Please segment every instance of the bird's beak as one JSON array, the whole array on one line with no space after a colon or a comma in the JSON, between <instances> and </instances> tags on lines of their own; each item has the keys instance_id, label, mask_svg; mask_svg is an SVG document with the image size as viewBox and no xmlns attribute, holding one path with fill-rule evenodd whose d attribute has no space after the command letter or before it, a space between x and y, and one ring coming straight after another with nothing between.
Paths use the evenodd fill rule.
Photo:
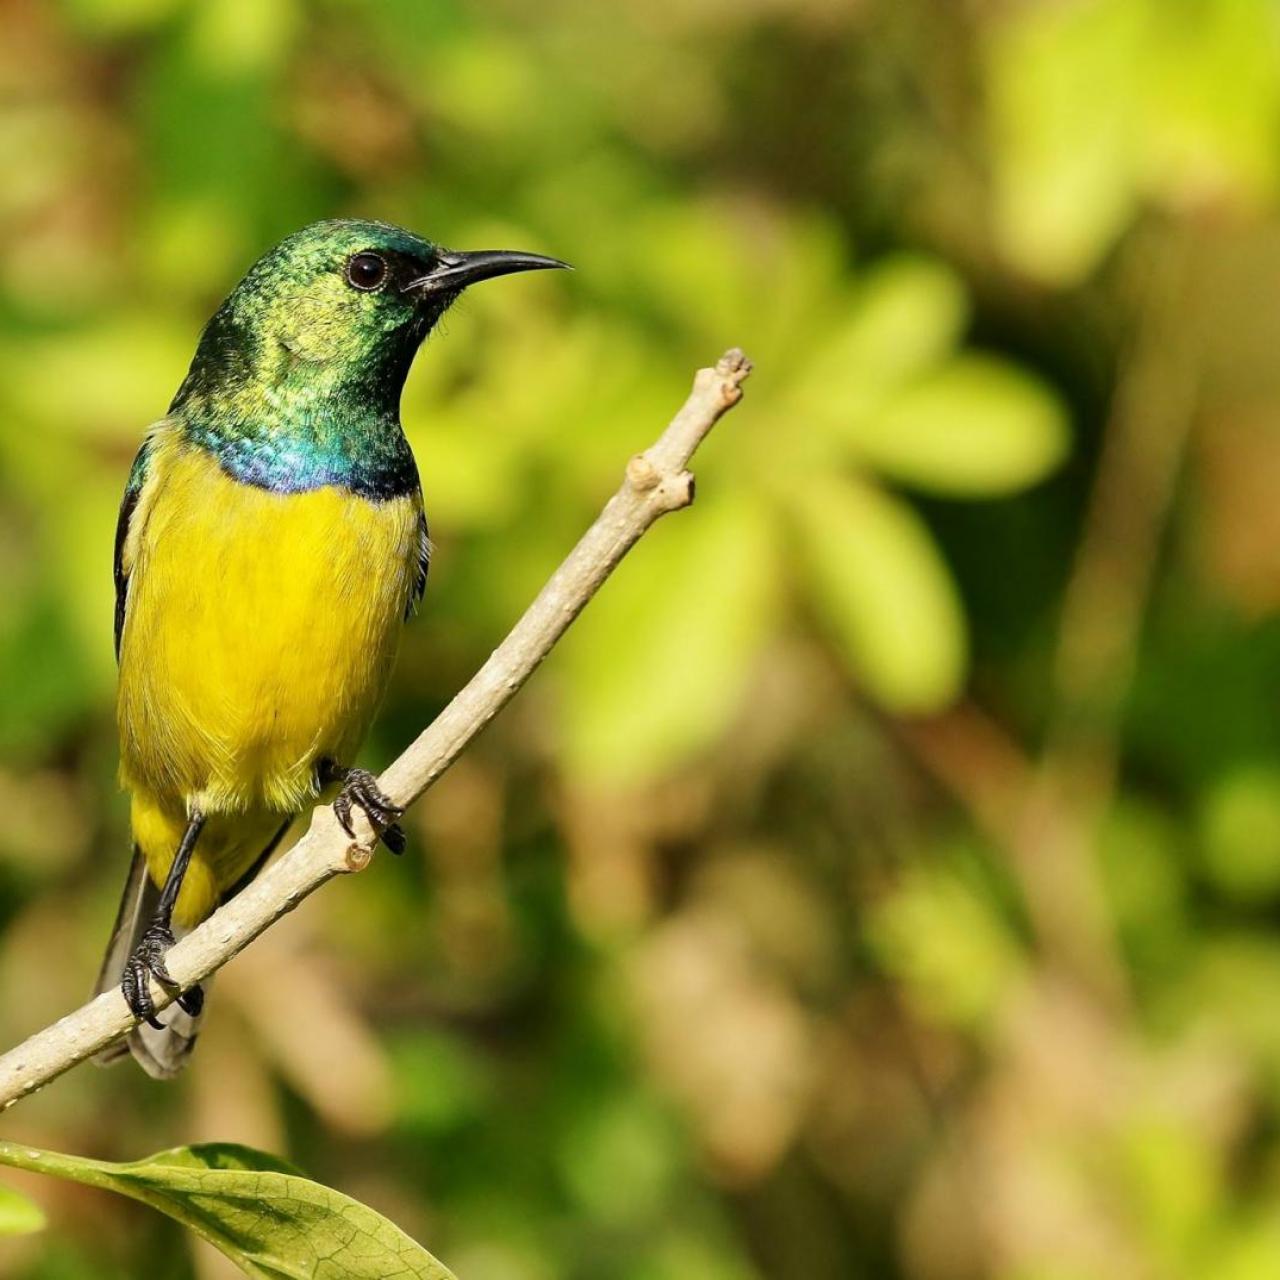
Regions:
<instances>
[{"instance_id":1,"label":"bird's beak","mask_svg":"<svg viewBox=\"0 0 1280 1280\"><path fill-rule=\"evenodd\" d=\"M516 272L546 269L572 269L569 264L551 257L516 251L498 250L494 251L441 251L432 270L404 286L405 292L415 292L420 296L457 291L479 281Z\"/></svg>"}]
</instances>

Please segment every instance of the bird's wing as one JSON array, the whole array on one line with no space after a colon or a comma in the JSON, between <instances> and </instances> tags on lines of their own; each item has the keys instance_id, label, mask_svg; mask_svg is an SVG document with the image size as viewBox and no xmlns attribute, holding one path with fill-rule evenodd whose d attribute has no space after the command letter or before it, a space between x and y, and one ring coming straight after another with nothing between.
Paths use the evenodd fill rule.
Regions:
<instances>
[{"instance_id":1,"label":"bird's wing","mask_svg":"<svg viewBox=\"0 0 1280 1280\"><path fill-rule=\"evenodd\" d=\"M141 482L135 484L134 477L144 459L146 448L145 443L136 458L122 500L118 515L115 538L113 571L115 590L114 636L115 654L118 662L126 608L129 578L129 569L125 566L124 551L132 518L136 509L141 489Z\"/></svg>"},{"instance_id":2,"label":"bird's wing","mask_svg":"<svg viewBox=\"0 0 1280 1280\"><path fill-rule=\"evenodd\" d=\"M119 511L115 536L113 569L115 588L114 640L116 657L118 661L127 609L130 579L133 567L135 532L140 526L150 505L143 495L156 486L147 483L155 469L153 463L158 441L171 425L166 419L150 429L133 462Z\"/></svg>"},{"instance_id":3,"label":"bird's wing","mask_svg":"<svg viewBox=\"0 0 1280 1280\"><path fill-rule=\"evenodd\" d=\"M417 575L413 591L406 609L405 618L412 616L423 596L427 582L432 545L430 541L425 513L420 512L418 520Z\"/></svg>"}]
</instances>

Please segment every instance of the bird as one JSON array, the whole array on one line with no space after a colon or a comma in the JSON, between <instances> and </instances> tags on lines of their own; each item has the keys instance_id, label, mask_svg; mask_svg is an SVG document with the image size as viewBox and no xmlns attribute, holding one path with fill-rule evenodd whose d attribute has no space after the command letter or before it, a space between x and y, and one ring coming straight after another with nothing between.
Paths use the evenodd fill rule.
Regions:
<instances>
[{"instance_id":1,"label":"bird","mask_svg":"<svg viewBox=\"0 0 1280 1280\"><path fill-rule=\"evenodd\" d=\"M387 687L403 623L415 612L426 585L431 549L417 466L399 419L402 387L420 345L463 291L477 282L515 272L568 267L559 259L517 251L452 251L388 222L347 219L316 222L286 237L256 261L209 320L167 414L148 430L129 472L117 523L114 558L119 778L129 795L133 857L96 990L119 988L139 1024L99 1060L131 1055L153 1078L171 1078L188 1062L204 1011L204 990L197 985L179 993L164 961L169 947L253 879L298 815L331 795L338 820L352 834L352 811L360 807L393 853L404 849L401 810L354 760ZM149 985L152 978L176 995L167 1024L159 1020Z\"/></svg>"}]
</instances>

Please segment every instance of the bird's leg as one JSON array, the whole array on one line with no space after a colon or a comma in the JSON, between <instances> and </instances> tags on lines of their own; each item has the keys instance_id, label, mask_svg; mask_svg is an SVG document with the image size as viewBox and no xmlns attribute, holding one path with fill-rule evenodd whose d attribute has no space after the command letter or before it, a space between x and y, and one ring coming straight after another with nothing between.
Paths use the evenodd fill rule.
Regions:
<instances>
[{"instance_id":1,"label":"bird's leg","mask_svg":"<svg viewBox=\"0 0 1280 1280\"><path fill-rule=\"evenodd\" d=\"M336 782L341 782L342 788L333 803L334 812L344 830L354 838L355 833L351 823L351 812L353 805L359 805L377 831L381 840L393 854L401 854L406 846L406 836L398 821L404 811L381 790L374 775L362 768L345 766L326 758L317 763L317 777L321 789Z\"/></svg>"},{"instance_id":2,"label":"bird's leg","mask_svg":"<svg viewBox=\"0 0 1280 1280\"><path fill-rule=\"evenodd\" d=\"M122 992L131 1012L154 1028L164 1029L156 1015L149 984L151 976L167 987L177 986L164 963L165 952L176 943L172 928L173 911L198 838L205 822L204 815L193 811L167 875L154 916L125 965L121 983ZM197 985L177 996L176 1001L185 1012L194 1017L198 1015L203 1005L203 989Z\"/></svg>"}]
</instances>

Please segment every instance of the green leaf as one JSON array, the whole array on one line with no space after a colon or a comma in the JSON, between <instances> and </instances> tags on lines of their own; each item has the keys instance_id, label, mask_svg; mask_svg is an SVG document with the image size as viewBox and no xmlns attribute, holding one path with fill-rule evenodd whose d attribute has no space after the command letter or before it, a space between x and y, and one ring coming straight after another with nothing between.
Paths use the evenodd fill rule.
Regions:
<instances>
[{"instance_id":1,"label":"green leaf","mask_svg":"<svg viewBox=\"0 0 1280 1280\"><path fill-rule=\"evenodd\" d=\"M1257 0L1194 0L1177 6L1162 5L1148 18L1149 35L1141 68L1146 89L1144 154L1146 184L1177 208L1228 198L1267 201L1277 174L1275 123L1280 107L1280 78L1276 74L1276 13L1273 5Z\"/></svg>"},{"instance_id":2,"label":"green leaf","mask_svg":"<svg viewBox=\"0 0 1280 1280\"><path fill-rule=\"evenodd\" d=\"M882 410L854 424L848 433L862 459L891 478L937 492L959 495L986 495L1017 491L1043 478L1059 464L1066 452L1069 439L1065 414L1059 402L1041 382L1002 360L972 355L958 357L893 398Z\"/></svg>"},{"instance_id":3,"label":"green leaf","mask_svg":"<svg viewBox=\"0 0 1280 1280\"><path fill-rule=\"evenodd\" d=\"M113 34L149 28L158 24L178 8L178 0L71 0L65 7L76 24L93 34Z\"/></svg>"},{"instance_id":4,"label":"green leaf","mask_svg":"<svg viewBox=\"0 0 1280 1280\"><path fill-rule=\"evenodd\" d=\"M777 577L772 528L760 506L724 496L715 501L699 501L688 514L659 526L605 587L578 624L558 661L566 666L562 723L569 764L580 776L617 783L647 778L709 745L726 728L743 695L752 662L772 622Z\"/></svg>"},{"instance_id":5,"label":"green leaf","mask_svg":"<svg viewBox=\"0 0 1280 1280\"><path fill-rule=\"evenodd\" d=\"M46 1224L45 1215L39 1207L24 1196L10 1188L0 1185L0 1237L30 1234L42 1230Z\"/></svg>"},{"instance_id":6,"label":"green leaf","mask_svg":"<svg viewBox=\"0 0 1280 1280\"><path fill-rule=\"evenodd\" d=\"M134 1163L118 1164L48 1152L2 1141L0 1163L110 1190L137 1199L185 1224L236 1263L249 1276L265 1280L381 1280L392 1277L452 1280L452 1274L392 1223L352 1198L308 1179L275 1157L235 1144L209 1144L173 1149Z\"/></svg>"},{"instance_id":7,"label":"green leaf","mask_svg":"<svg viewBox=\"0 0 1280 1280\"><path fill-rule=\"evenodd\" d=\"M809 426L842 429L851 418L865 415L905 381L936 365L953 350L968 317L968 303L963 283L950 267L933 259L903 255L884 260L867 276L844 315L833 320L821 339L811 360L805 364L792 393L795 414Z\"/></svg>"},{"instance_id":8,"label":"green leaf","mask_svg":"<svg viewBox=\"0 0 1280 1280\"><path fill-rule=\"evenodd\" d=\"M873 695L894 712L921 713L939 709L958 693L966 668L966 637L961 607L948 572L921 520L910 507L880 490L852 477L841 479L813 475L793 494L804 562L817 607L827 621L848 662Z\"/></svg>"},{"instance_id":9,"label":"green leaf","mask_svg":"<svg viewBox=\"0 0 1280 1280\"><path fill-rule=\"evenodd\" d=\"M902 979L911 1002L934 1020L964 1024L977 1023L991 1014L1021 969L1019 951L988 895L963 874L963 865L946 860L936 867L916 867L905 873L901 882L870 913L866 927L866 938L884 966Z\"/></svg>"},{"instance_id":10,"label":"green leaf","mask_svg":"<svg viewBox=\"0 0 1280 1280\"><path fill-rule=\"evenodd\" d=\"M1081 0L1075 3L1014 6L987 28L985 66L994 204L993 229L1000 248L1016 267L1049 284L1067 284L1083 278L1096 266L1136 210L1142 149L1139 74L1148 53L1148 0Z\"/></svg>"},{"instance_id":11,"label":"green leaf","mask_svg":"<svg viewBox=\"0 0 1280 1280\"><path fill-rule=\"evenodd\" d=\"M11 391L15 411L57 433L126 449L136 445L145 426L161 415L156 388L167 388L180 378L190 356L189 321L184 315L152 308L151 312L135 311L116 315L112 321L66 333L37 336L7 344L0 358L0 371ZM47 371L47 378L24 378L21 371L35 367Z\"/></svg>"},{"instance_id":12,"label":"green leaf","mask_svg":"<svg viewBox=\"0 0 1280 1280\"><path fill-rule=\"evenodd\" d=\"M786 218L732 201L707 199L703 201L656 204L639 214L630 213L629 243L632 275L626 286L635 297L649 296L698 348L721 349L730 342L740 343L764 369L780 370L805 357L832 297L832 282L842 274L840 242L829 221Z\"/></svg>"},{"instance_id":13,"label":"green leaf","mask_svg":"<svg viewBox=\"0 0 1280 1280\"><path fill-rule=\"evenodd\" d=\"M1200 851L1206 873L1219 891L1231 901L1247 905L1275 900L1280 893L1280 770L1265 764L1249 764L1238 767L1213 783L1202 798L1199 819Z\"/></svg>"}]
</instances>

